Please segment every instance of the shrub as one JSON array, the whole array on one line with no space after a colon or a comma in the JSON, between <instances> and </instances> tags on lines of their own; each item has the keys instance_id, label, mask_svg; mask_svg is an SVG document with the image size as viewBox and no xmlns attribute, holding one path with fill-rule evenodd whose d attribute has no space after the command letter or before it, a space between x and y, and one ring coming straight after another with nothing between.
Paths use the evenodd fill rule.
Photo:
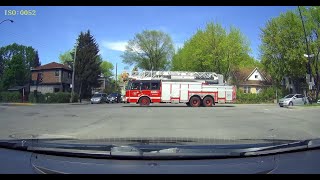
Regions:
<instances>
[{"instance_id":1,"label":"shrub","mask_svg":"<svg viewBox=\"0 0 320 180\"><path fill-rule=\"evenodd\" d=\"M240 103L240 104L244 103L244 104L248 103L252 104L259 103L272 103L276 97L276 92L275 88L270 87L270 88L263 89L260 93L256 94L247 93L247 94L245 93L240 89L237 90L237 94L236 103ZM279 96L279 92L281 92L282 91L278 90L278 98Z\"/></svg>"},{"instance_id":2,"label":"shrub","mask_svg":"<svg viewBox=\"0 0 320 180\"><path fill-rule=\"evenodd\" d=\"M36 99L34 95L34 93L30 93L29 97L29 101L33 103L70 103L71 93L63 92L59 92L57 93L45 93L47 94L38 93L38 98L37 102ZM77 94L75 99L77 100Z\"/></svg>"},{"instance_id":3,"label":"shrub","mask_svg":"<svg viewBox=\"0 0 320 180\"><path fill-rule=\"evenodd\" d=\"M60 92L56 93L46 93L45 95L45 99L47 103L66 103L70 102L71 94L69 93L63 92Z\"/></svg>"},{"instance_id":4,"label":"shrub","mask_svg":"<svg viewBox=\"0 0 320 180\"><path fill-rule=\"evenodd\" d=\"M79 98L79 95L76 93L75 92L72 100L72 102L78 102Z\"/></svg>"},{"instance_id":5,"label":"shrub","mask_svg":"<svg viewBox=\"0 0 320 180\"><path fill-rule=\"evenodd\" d=\"M28 98L29 100L29 102L34 103L46 103L45 100L45 95L39 92L37 94L37 101L36 98L33 92L31 93L30 93Z\"/></svg>"},{"instance_id":6,"label":"shrub","mask_svg":"<svg viewBox=\"0 0 320 180\"><path fill-rule=\"evenodd\" d=\"M22 97L20 93L18 92L0 92L0 101L5 102L20 102L22 101Z\"/></svg>"}]
</instances>

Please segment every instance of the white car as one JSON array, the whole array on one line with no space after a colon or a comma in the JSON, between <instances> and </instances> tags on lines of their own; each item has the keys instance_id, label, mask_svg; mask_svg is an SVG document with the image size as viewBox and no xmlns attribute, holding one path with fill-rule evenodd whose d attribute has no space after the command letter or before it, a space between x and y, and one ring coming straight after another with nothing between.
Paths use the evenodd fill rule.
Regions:
<instances>
[{"instance_id":1,"label":"white car","mask_svg":"<svg viewBox=\"0 0 320 180\"><path fill-rule=\"evenodd\" d=\"M306 98L301 94L290 94L288 95L283 98L279 100L279 105L280 107L287 106L303 105L307 103L308 103L307 98Z\"/></svg>"}]
</instances>

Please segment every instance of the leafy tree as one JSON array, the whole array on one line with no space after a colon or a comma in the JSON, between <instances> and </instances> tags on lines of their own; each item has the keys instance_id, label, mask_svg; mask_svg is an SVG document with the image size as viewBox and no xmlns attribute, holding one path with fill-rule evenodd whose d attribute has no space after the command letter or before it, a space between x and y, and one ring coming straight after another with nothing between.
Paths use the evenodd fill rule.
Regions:
<instances>
[{"instance_id":1,"label":"leafy tree","mask_svg":"<svg viewBox=\"0 0 320 180\"><path fill-rule=\"evenodd\" d=\"M113 76L112 69L113 71L114 67L113 64L107 61L103 61L101 57L99 57L102 62L100 66L101 68L101 70L104 76L105 77L109 78L109 77Z\"/></svg>"},{"instance_id":2,"label":"leafy tree","mask_svg":"<svg viewBox=\"0 0 320 180\"><path fill-rule=\"evenodd\" d=\"M36 67L40 65L40 61L38 56L38 52L30 46L26 46L13 43L13 44L0 48L0 90L6 90L13 86L20 85L24 85L28 83L31 77L30 69Z\"/></svg>"},{"instance_id":3,"label":"leafy tree","mask_svg":"<svg viewBox=\"0 0 320 180\"><path fill-rule=\"evenodd\" d=\"M67 65L70 67L73 67L73 56L74 50L69 50L59 55L60 64L61 63Z\"/></svg>"},{"instance_id":4,"label":"leafy tree","mask_svg":"<svg viewBox=\"0 0 320 180\"><path fill-rule=\"evenodd\" d=\"M39 58L38 51L36 51L35 54L34 61L33 61L31 66L34 68L39 67L37 66L41 66L41 63Z\"/></svg>"},{"instance_id":5,"label":"leafy tree","mask_svg":"<svg viewBox=\"0 0 320 180\"><path fill-rule=\"evenodd\" d=\"M288 76L293 80L295 84L299 86L298 84L301 83L301 77L304 77L306 73L306 69L300 67L306 67L306 58L303 58L303 54L305 53L304 42L303 28L302 27L301 21L298 15L292 11L289 11L277 17L269 20L265 28L262 29L262 33L261 37L262 41L261 50L261 57L262 63L272 77L276 85L280 85L281 81L283 77Z\"/></svg>"},{"instance_id":6,"label":"leafy tree","mask_svg":"<svg viewBox=\"0 0 320 180\"><path fill-rule=\"evenodd\" d=\"M320 63L319 64L320 56L319 58L320 50L320 41L319 37L320 33L320 9L317 5L312 7L307 8L305 7L301 7L302 17L304 21L307 37L307 42L309 46L310 50L310 52L309 53L314 55L314 57L310 59L311 71L311 73L315 81L315 91L316 89L315 96L317 100L319 96L320 84L320 79L319 75ZM298 11L297 13L298 9L295 12L297 15ZM306 51L304 52L307 52L307 48ZM306 44L305 47L306 49Z\"/></svg>"},{"instance_id":7,"label":"leafy tree","mask_svg":"<svg viewBox=\"0 0 320 180\"><path fill-rule=\"evenodd\" d=\"M75 64L75 89L77 93L78 93L80 97L80 102L83 97L90 97L91 95L91 91L92 87L96 87L99 85L98 78L101 73L101 66L100 68L101 60L98 55L99 51L99 48L97 43L93 36L91 34L89 30L86 32L81 32L77 40L78 43L77 48ZM71 55L74 56L74 54Z\"/></svg>"},{"instance_id":8,"label":"leafy tree","mask_svg":"<svg viewBox=\"0 0 320 180\"><path fill-rule=\"evenodd\" d=\"M159 31L151 30L146 30L141 33L136 34L134 38L128 42L128 45L126 46L126 50L122 56L123 62L130 65L134 64L138 67L145 70L161 70L168 69L169 64L172 57L174 53L174 48L171 37L167 34L163 32Z\"/></svg>"},{"instance_id":9,"label":"leafy tree","mask_svg":"<svg viewBox=\"0 0 320 180\"><path fill-rule=\"evenodd\" d=\"M232 71L236 69L240 66L244 66L255 63L254 59L247 54L250 52L249 43L248 41L240 31L240 30L232 26L229 31L223 28L220 24L216 23L208 23L204 30L199 29L190 39L185 42L183 48L178 49L177 53L174 55L172 63L172 70L187 71L198 71L202 72L206 71L220 73L218 74L223 74L225 79L228 79L231 74L232 76Z\"/></svg>"}]
</instances>

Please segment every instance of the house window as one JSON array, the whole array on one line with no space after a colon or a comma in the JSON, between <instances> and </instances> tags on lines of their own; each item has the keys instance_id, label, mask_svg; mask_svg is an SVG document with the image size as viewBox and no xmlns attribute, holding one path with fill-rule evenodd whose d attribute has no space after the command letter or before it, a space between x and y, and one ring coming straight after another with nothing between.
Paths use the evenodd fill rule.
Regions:
<instances>
[{"instance_id":1,"label":"house window","mask_svg":"<svg viewBox=\"0 0 320 180\"><path fill-rule=\"evenodd\" d=\"M59 70L56 70L55 72L55 76L59 76Z\"/></svg>"},{"instance_id":2,"label":"house window","mask_svg":"<svg viewBox=\"0 0 320 180\"><path fill-rule=\"evenodd\" d=\"M38 81L42 81L43 77L43 73L41 72L40 71L37 75L37 79Z\"/></svg>"},{"instance_id":3,"label":"house window","mask_svg":"<svg viewBox=\"0 0 320 180\"><path fill-rule=\"evenodd\" d=\"M259 76L257 75L255 75L255 79L258 79Z\"/></svg>"},{"instance_id":4,"label":"house window","mask_svg":"<svg viewBox=\"0 0 320 180\"><path fill-rule=\"evenodd\" d=\"M251 88L248 86L244 86L244 93L250 93L251 92Z\"/></svg>"}]
</instances>

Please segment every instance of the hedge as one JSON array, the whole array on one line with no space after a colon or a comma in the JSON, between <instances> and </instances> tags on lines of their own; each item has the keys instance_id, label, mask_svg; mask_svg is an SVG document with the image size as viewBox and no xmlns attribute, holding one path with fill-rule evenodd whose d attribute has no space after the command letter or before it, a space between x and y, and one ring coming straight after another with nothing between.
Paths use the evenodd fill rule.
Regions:
<instances>
[{"instance_id":1,"label":"hedge","mask_svg":"<svg viewBox=\"0 0 320 180\"><path fill-rule=\"evenodd\" d=\"M0 101L3 102L20 102L22 101L22 97L20 93L18 92L0 92Z\"/></svg>"},{"instance_id":2,"label":"hedge","mask_svg":"<svg viewBox=\"0 0 320 180\"><path fill-rule=\"evenodd\" d=\"M36 103L70 103L71 93L63 92L59 92L57 93L48 93L44 94L38 93L38 98L37 102L36 99L34 95L34 93L30 93L29 96L29 102ZM73 102L77 102L78 100L78 96L76 93L73 99Z\"/></svg>"},{"instance_id":3,"label":"hedge","mask_svg":"<svg viewBox=\"0 0 320 180\"><path fill-rule=\"evenodd\" d=\"M271 87L269 88L263 89L260 93L256 94L248 93L242 93L244 92L240 89L237 90L236 103L242 104L246 104L265 103L273 103L276 98L276 89ZM278 99L283 97L283 96L288 93L284 90L278 89Z\"/></svg>"}]
</instances>

